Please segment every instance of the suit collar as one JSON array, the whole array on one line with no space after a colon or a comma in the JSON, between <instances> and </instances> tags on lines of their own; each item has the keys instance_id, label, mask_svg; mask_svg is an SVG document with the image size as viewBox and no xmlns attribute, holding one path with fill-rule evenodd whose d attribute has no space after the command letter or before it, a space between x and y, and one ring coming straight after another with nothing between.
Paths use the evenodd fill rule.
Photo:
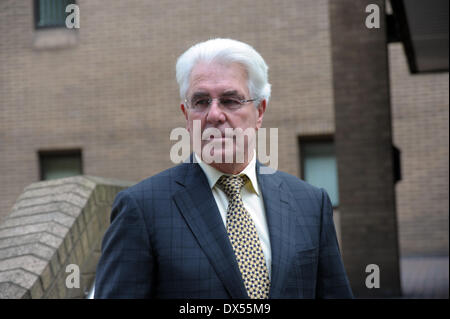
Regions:
<instances>
[{"instance_id":1,"label":"suit collar","mask_svg":"<svg viewBox=\"0 0 450 319\"><path fill-rule=\"evenodd\" d=\"M181 164L186 166L184 170L185 174L181 174L176 177L177 183L185 187L175 193L173 198L180 211L223 283L232 298L248 298L238 265L224 225L205 175L197 163L192 163L192 154L190 163ZM295 202L294 198L289 190L284 184L283 179L277 174L260 174L262 165L256 160L256 169L258 182L263 196L270 238L272 255L272 267L271 286L268 298L279 298L283 296L283 292L291 265L291 261L295 259L295 234L297 221L291 211L291 203Z\"/></svg>"},{"instance_id":2,"label":"suit collar","mask_svg":"<svg viewBox=\"0 0 450 319\"><path fill-rule=\"evenodd\" d=\"M184 163L185 167L185 174L176 176L176 182L184 187L182 188L173 195L174 200L185 220L225 287L232 298L248 298L248 297L234 253L225 228L210 188L206 177L199 165L195 163Z\"/></svg>"},{"instance_id":3,"label":"suit collar","mask_svg":"<svg viewBox=\"0 0 450 319\"><path fill-rule=\"evenodd\" d=\"M292 260L294 260L295 248L295 229L296 221L293 214L290 211L290 203L294 202L292 195L284 183L282 178L277 174L261 174L261 170L264 166L257 162L257 168L259 183L263 196L270 238L272 255L272 267L271 286L269 294L269 298L281 298L290 269Z\"/></svg>"},{"instance_id":4,"label":"suit collar","mask_svg":"<svg viewBox=\"0 0 450 319\"><path fill-rule=\"evenodd\" d=\"M211 189L215 186L216 183L222 175L229 175L222 172L204 162L194 153L194 157L204 173L207 178L208 183ZM248 185L251 185L252 191L256 193L260 197L260 189L258 183L256 171L256 151L252 159L245 168L240 174L245 174L249 178L250 182Z\"/></svg>"}]
</instances>

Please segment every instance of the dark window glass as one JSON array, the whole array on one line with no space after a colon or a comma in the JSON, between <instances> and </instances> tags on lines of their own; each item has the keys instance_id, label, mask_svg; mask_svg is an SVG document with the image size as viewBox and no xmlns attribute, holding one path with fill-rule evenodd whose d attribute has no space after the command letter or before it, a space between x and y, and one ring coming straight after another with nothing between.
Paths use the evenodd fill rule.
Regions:
<instances>
[{"instance_id":1,"label":"dark window glass","mask_svg":"<svg viewBox=\"0 0 450 319\"><path fill-rule=\"evenodd\" d=\"M52 152L48 151L39 153L40 166L41 170L41 180L48 180L61 178L80 175L82 174L82 168L81 151L78 150L74 151L62 151Z\"/></svg>"},{"instance_id":2,"label":"dark window glass","mask_svg":"<svg viewBox=\"0 0 450 319\"><path fill-rule=\"evenodd\" d=\"M329 196L334 207L339 206L339 199L338 180L336 159L334 147L334 143L331 141L300 141L300 150L302 157L302 178L307 182L315 186L325 189Z\"/></svg>"},{"instance_id":3,"label":"dark window glass","mask_svg":"<svg viewBox=\"0 0 450 319\"><path fill-rule=\"evenodd\" d=\"M65 13L66 6L70 4L74 4L75 0L34 0L35 20L35 27L37 28L61 27L65 27L65 19L69 13Z\"/></svg>"}]
</instances>

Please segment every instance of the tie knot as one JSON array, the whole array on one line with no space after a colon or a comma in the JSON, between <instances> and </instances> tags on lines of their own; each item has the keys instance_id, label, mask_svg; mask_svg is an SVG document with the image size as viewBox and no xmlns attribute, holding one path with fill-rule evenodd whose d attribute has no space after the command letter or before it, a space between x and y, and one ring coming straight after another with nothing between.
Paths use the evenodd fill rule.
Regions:
<instances>
[{"instance_id":1,"label":"tie knot","mask_svg":"<svg viewBox=\"0 0 450 319\"><path fill-rule=\"evenodd\" d=\"M217 182L217 183L229 198L233 197L233 195L240 195L240 191L243 185L244 186L245 185L249 178L245 175L231 175L233 176L222 175Z\"/></svg>"}]
</instances>

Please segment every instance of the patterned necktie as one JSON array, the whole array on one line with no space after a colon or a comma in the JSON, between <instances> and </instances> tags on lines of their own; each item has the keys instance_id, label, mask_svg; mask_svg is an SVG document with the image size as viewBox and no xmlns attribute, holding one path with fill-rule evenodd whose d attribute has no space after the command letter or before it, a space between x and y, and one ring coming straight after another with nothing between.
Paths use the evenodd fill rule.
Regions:
<instances>
[{"instance_id":1,"label":"patterned necktie","mask_svg":"<svg viewBox=\"0 0 450 319\"><path fill-rule=\"evenodd\" d=\"M227 230L244 282L249 297L253 299L264 299L268 298L270 283L268 272L264 256L255 225L250 215L244 206L240 191L243 185L248 181L248 177L244 175L236 176L228 176L222 175L218 181L218 184L228 197L229 201L227 212Z\"/></svg>"}]
</instances>

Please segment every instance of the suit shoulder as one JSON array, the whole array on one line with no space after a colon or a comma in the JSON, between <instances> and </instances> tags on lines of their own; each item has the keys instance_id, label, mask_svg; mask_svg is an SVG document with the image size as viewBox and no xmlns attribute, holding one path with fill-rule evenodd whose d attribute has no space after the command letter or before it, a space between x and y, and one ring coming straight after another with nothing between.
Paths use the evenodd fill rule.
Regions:
<instances>
[{"instance_id":1,"label":"suit shoulder","mask_svg":"<svg viewBox=\"0 0 450 319\"><path fill-rule=\"evenodd\" d=\"M321 197L322 191L319 187L314 186L295 176L282 171L278 171L275 173L276 177L281 179L288 186L291 191L298 192L307 192Z\"/></svg>"},{"instance_id":2,"label":"suit shoulder","mask_svg":"<svg viewBox=\"0 0 450 319\"><path fill-rule=\"evenodd\" d=\"M326 203L328 196L327 192L322 188L317 187L310 184L293 175L284 172L278 171L275 173L276 177L282 181L280 186L285 192L289 194L288 196L292 196L292 198L299 206L313 208L313 212L322 211L322 206Z\"/></svg>"},{"instance_id":3,"label":"suit shoulder","mask_svg":"<svg viewBox=\"0 0 450 319\"><path fill-rule=\"evenodd\" d=\"M152 176L148 177L134 185L126 189L125 192L133 195L140 194L147 194L155 189L164 190L178 177L186 174L186 170L185 163L180 164L160 172Z\"/></svg>"}]
</instances>

